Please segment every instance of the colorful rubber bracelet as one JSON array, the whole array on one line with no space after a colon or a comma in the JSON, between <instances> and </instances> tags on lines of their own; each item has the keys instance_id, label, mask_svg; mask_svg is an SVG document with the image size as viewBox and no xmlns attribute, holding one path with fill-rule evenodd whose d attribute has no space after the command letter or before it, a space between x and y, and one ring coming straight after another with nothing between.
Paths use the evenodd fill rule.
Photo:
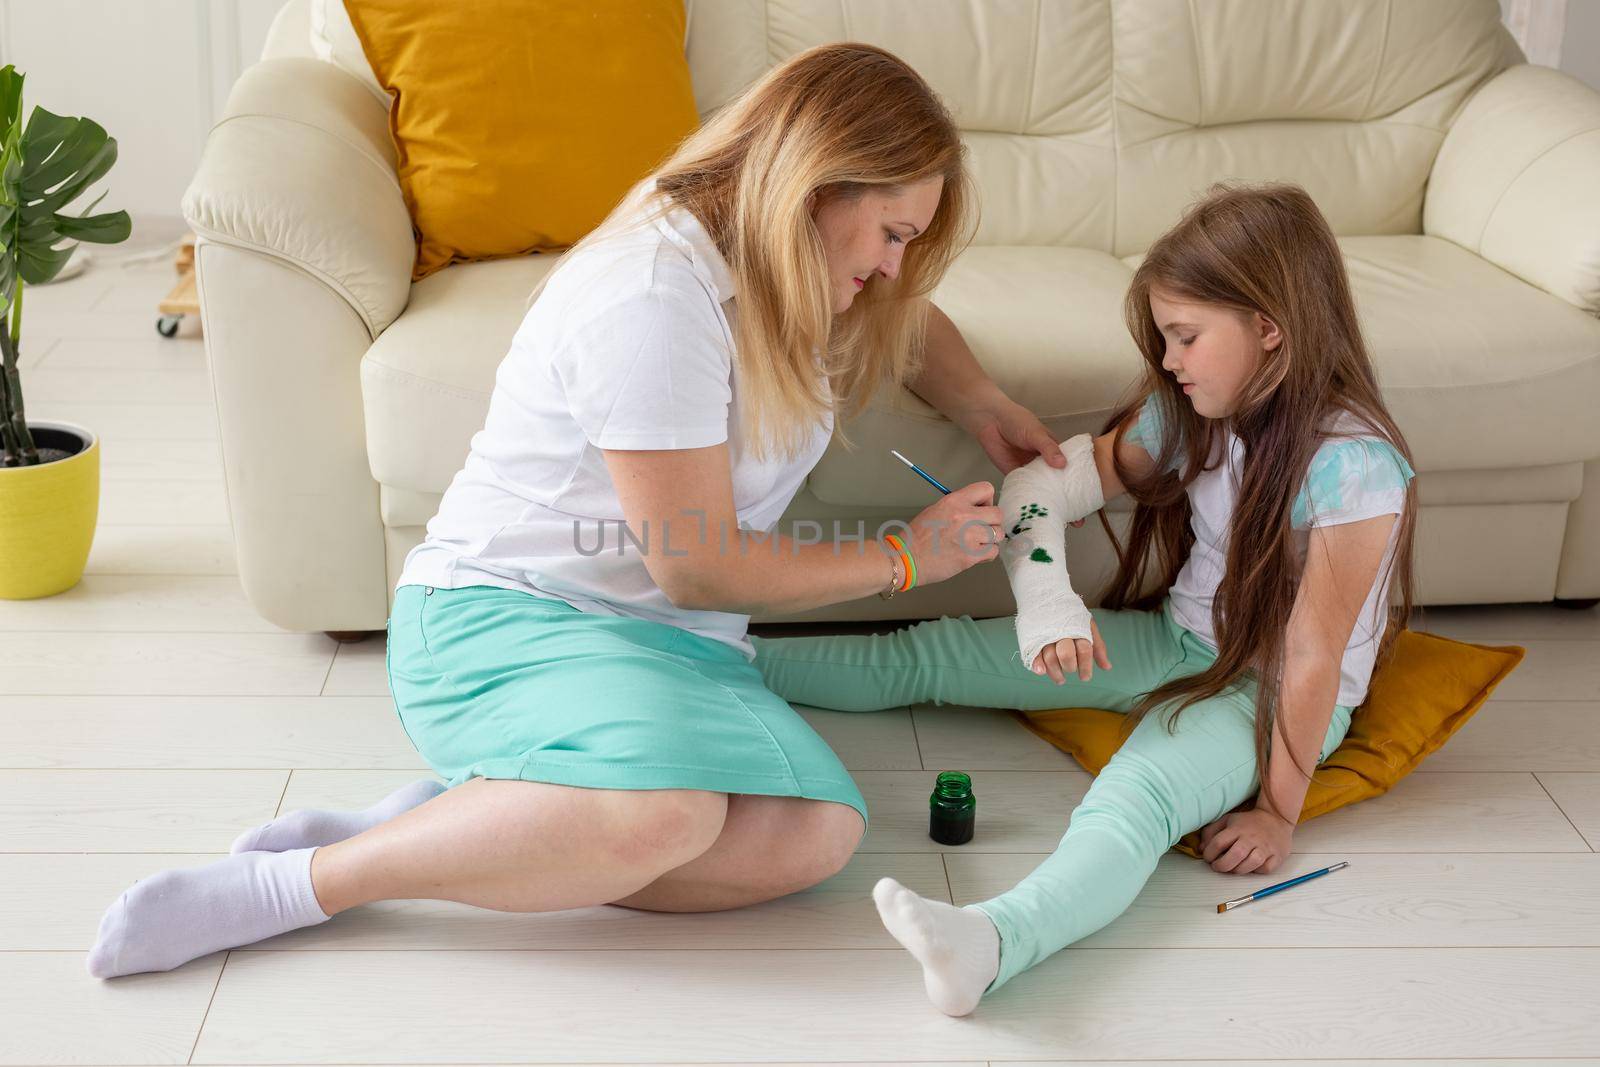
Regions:
<instances>
[{"instance_id":1,"label":"colorful rubber bracelet","mask_svg":"<svg viewBox=\"0 0 1600 1067\"><path fill-rule=\"evenodd\" d=\"M908 549L896 534L885 535L884 539L900 556L904 564L905 580L898 591L906 591L914 587L917 583L917 573L914 558Z\"/></svg>"}]
</instances>

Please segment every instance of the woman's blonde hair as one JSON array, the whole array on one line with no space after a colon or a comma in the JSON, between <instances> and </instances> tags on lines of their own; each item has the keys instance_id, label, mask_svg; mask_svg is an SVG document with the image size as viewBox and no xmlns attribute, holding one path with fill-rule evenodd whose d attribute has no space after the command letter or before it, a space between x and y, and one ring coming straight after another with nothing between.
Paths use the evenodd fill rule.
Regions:
<instances>
[{"instance_id":1,"label":"woman's blonde hair","mask_svg":"<svg viewBox=\"0 0 1600 1067\"><path fill-rule=\"evenodd\" d=\"M677 204L697 216L726 261L737 293L736 338L742 443L754 456L795 455L831 406L836 423L861 411L879 386L904 384L919 368L929 295L970 238L976 202L958 129L940 99L911 67L887 51L863 43L836 43L807 50L769 71L689 136L655 172L644 180L580 247L639 219L641 193L653 182L656 212ZM944 183L939 205L927 229L906 247L897 278L874 277L842 315L834 316L824 248L811 211L834 198L856 198L871 190L887 193L938 176ZM832 399L818 386L825 375Z\"/></svg>"}]
</instances>

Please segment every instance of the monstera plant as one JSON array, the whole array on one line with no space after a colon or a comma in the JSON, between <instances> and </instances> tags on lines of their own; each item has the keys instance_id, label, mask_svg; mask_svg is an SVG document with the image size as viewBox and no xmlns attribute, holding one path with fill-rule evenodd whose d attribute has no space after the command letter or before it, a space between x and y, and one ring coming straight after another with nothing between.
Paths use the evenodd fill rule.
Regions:
<instances>
[{"instance_id":1,"label":"monstera plant","mask_svg":"<svg viewBox=\"0 0 1600 1067\"><path fill-rule=\"evenodd\" d=\"M0 68L0 357L4 363L0 381L0 597L19 598L48 595L77 584L86 561L98 510L99 443L92 431L66 423L37 421L30 427L25 410L19 367L25 288L52 280L65 265L76 242L115 243L128 238L132 226L126 211L92 215L98 199L80 214L66 214L67 206L107 173L117 158L117 144L102 127L87 118L63 117L36 106L24 125L22 95L24 77L10 65Z\"/></svg>"}]
</instances>

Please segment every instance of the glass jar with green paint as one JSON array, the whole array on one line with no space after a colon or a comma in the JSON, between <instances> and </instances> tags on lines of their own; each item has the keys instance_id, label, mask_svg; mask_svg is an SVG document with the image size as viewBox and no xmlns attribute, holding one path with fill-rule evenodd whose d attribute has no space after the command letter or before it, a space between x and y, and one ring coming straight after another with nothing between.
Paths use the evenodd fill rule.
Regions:
<instances>
[{"instance_id":1,"label":"glass jar with green paint","mask_svg":"<svg viewBox=\"0 0 1600 1067\"><path fill-rule=\"evenodd\" d=\"M930 837L938 843L948 845L962 845L972 840L975 832L976 803L970 776L961 772L940 772L930 799Z\"/></svg>"}]
</instances>

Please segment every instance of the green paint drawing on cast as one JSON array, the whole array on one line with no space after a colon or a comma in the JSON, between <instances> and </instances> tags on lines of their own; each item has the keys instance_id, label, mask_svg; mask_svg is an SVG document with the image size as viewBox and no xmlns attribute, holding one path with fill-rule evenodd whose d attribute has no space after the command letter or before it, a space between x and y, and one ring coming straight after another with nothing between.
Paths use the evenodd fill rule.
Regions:
<instances>
[{"instance_id":1,"label":"green paint drawing on cast","mask_svg":"<svg viewBox=\"0 0 1600 1067\"><path fill-rule=\"evenodd\" d=\"M1030 554L1029 559L1036 562L1045 563L1052 563L1053 559L1044 548L1037 548Z\"/></svg>"}]
</instances>

